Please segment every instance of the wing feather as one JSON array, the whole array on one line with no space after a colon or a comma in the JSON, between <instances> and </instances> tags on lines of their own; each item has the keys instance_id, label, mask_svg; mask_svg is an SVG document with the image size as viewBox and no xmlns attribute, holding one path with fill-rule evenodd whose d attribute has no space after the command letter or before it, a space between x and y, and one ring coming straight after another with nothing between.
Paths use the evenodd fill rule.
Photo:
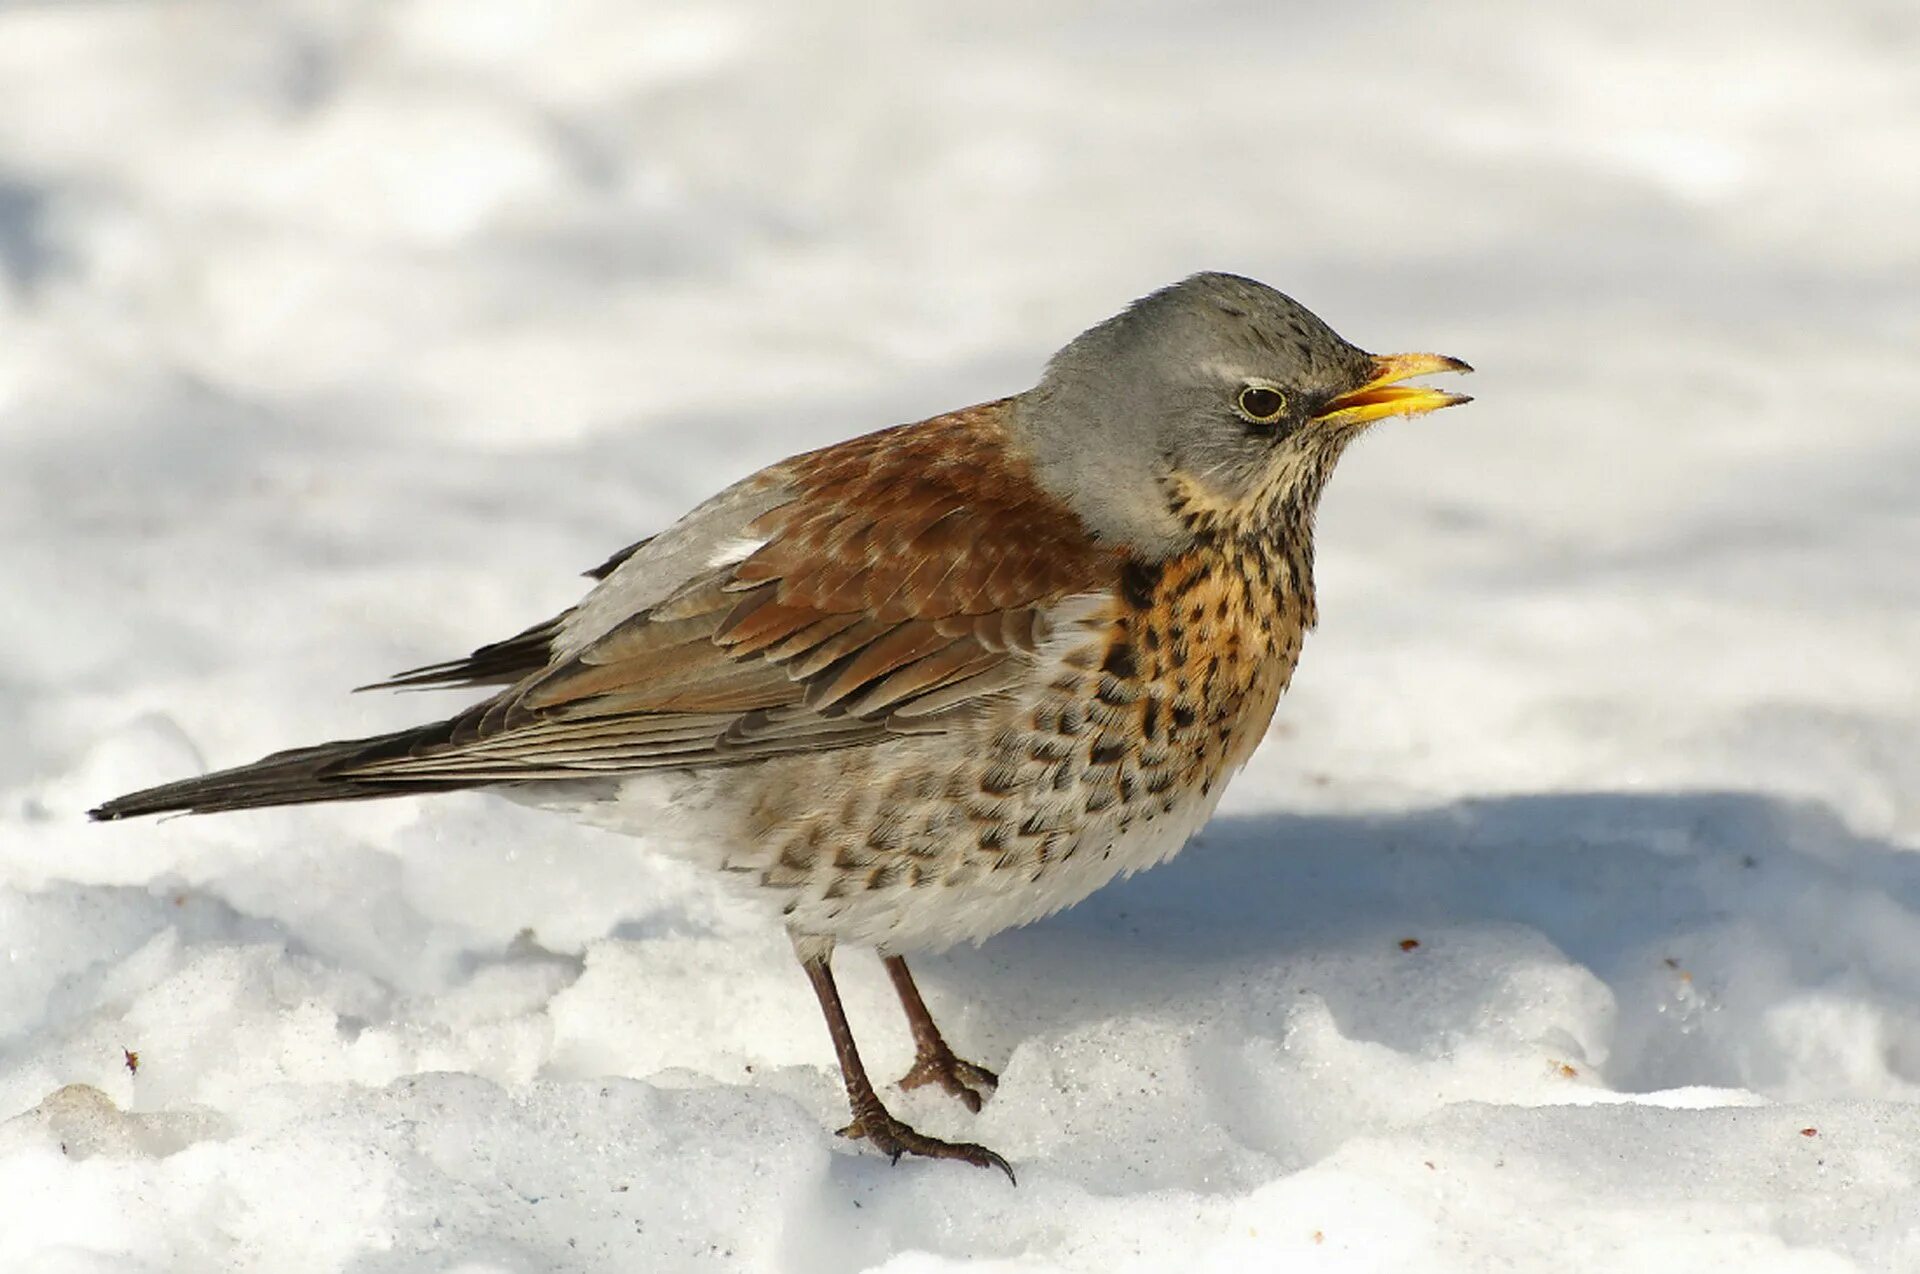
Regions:
<instances>
[{"instance_id":1,"label":"wing feather","mask_svg":"<svg viewBox=\"0 0 1920 1274\"><path fill-rule=\"evenodd\" d=\"M859 745L940 728L1021 685L1061 604L1113 591L1120 560L1035 483L1006 428L1006 401L853 440L773 467L699 509L680 525L615 557L598 589L576 608L469 657L402 675L397 684L474 684L511 666L519 672L506 691L458 716L432 738L340 771L355 780L512 782L584 777L666 766L736 764L796 751ZM643 600L622 616L614 611L620 595Z\"/></svg>"}]
</instances>

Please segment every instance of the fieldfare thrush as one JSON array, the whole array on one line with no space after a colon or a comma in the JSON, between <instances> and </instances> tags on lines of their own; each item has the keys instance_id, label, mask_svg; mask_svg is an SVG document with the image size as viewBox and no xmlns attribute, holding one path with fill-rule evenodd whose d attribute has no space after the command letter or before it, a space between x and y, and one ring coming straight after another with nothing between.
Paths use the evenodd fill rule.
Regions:
<instances>
[{"instance_id":1,"label":"fieldfare thrush","mask_svg":"<svg viewBox=\"0 0 1920 1274\"><path fill-rule=\"evenodd\" d=\"M800 454L746 477L589 573L598 582L574 608L466 657L400 674L382 686L498 688L450 719L377 737L326 743L114 799L91 812L96 820L485 788L646 837L657 847L718 868L779 908L827 1019L854 1119L844 1131L881 1149L1011 1169L991 1149L924 1136L888 1112L865 1073L829 967L837 943L870 946L881 954L908 1017L917 1053L904 1085L936 1083L975 1111L996 1076L954 1055L930 1015L902 958L1038 920L1180 850L1261 740L1315 620L1312 532L1317 502L1343 449L1373 422L1469 401L1406 381L1468 366L1433 354L1368 355L1290 298L1247 278L1206 272L1149 295L1066 345L1030 391Z\"/></svg>"}]
</instances>

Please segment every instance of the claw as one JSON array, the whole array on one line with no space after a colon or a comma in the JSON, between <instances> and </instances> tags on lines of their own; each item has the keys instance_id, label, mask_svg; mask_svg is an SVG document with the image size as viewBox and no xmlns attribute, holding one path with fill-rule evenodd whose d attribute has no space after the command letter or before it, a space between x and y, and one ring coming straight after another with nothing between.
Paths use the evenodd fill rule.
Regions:
<instances>
[{"instance_id":1,"label":"claw","mask_svg":"<svg viewBox=\"0 0 1920 1274\"><path fill-rule=\"evenodd\" d=\"M997 1168L1005 1173L1010 1183L1017 1185L1017 1177L1008 1162L996 1152L976 1143L948 1142L921 1133L881 1109L865 1113L840 1131L841 1136L866 1140L895 1164L905 1155L961 1161L982 1168Z\"/></svg>"}]
</instances>

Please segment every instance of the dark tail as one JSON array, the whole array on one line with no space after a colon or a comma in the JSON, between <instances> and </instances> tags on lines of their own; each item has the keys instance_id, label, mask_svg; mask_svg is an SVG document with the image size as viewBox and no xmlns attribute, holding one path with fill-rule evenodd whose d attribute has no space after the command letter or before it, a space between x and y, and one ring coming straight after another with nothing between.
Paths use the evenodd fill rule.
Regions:
<instances>
[{"instance_id":1,"label":"dark tail","mask_svg":"<svg viewBox=\"0 0 1920 1274\"><path fill-rule=\"evenodd\" d=\"M339 741L276 753L254 763L140 791L109 800L88 813L95 822L171 812L208 813L282 805L402 796L474 786L471 780L377 780L351 775L356 766L447 741L452 721L362 739Z\"/></svg>"}]
</instances>

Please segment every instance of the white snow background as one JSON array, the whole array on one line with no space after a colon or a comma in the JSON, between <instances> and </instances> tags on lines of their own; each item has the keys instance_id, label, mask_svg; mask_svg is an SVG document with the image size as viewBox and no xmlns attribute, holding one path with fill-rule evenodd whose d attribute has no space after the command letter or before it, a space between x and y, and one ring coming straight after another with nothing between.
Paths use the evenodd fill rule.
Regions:
<instances>
[{"instance_id":1,"label":"white snow background","mask_svg":"<svg viewBox=\"0 0 1920 1274\"><path fill-rule=\"evenodd\" d=\"M314 0L310 3L24 3L0 11L0 1271L854 1270L1915 1271L1920 1260L1920 13L1910 0L1475 4L935 5ZM82 811L128 788L447 712L459 696L346 695L348 687L509 634L576 599L584 570L727 481L790 452L1028 386L1051 349L1145 290L1205 267L1269 280L1372 349L1437 349L1477 363L1473 407L1383 427L1345 460L1322 511L1321 624L1267 743L1185 855L1045 923L916 965L948 1035L1004 1079L977 1119L930 1089L890 1099L929 1132L980 1137L1018 1164L1021 1185L958 1165L885 1159L832 1136L845 1111L825 1029L780 931L721 886L623 840L475 795L96 827ZM837 966L875 1073L903 1068L908 1037L875 961L850 950Z\"/></svg>"}]
</instances>

